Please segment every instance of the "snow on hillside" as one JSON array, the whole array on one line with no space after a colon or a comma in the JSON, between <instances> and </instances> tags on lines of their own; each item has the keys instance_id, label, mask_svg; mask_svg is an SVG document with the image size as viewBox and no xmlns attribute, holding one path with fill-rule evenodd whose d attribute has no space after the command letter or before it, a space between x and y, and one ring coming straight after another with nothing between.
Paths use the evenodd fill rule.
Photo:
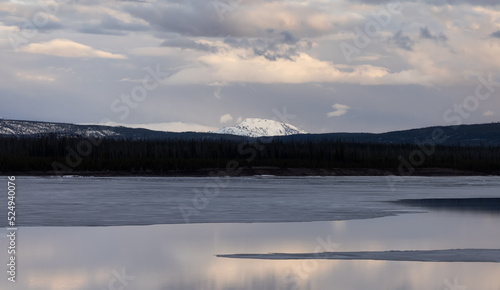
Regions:
<instances>
[{"instance_id":1,"label":"snow on hillside","mask_svg":"<svg viewBox=\"0 0 500 290\"><path fill-rule=\"evenodd\" d=\"M278 136L284 136L298 134L306 134L307 132L301 129L290 124L285 123L273 120L256 118L248 118L236 125L231 127L224 127L214 132L214 133L225 134L237 135L251 137Z\"/></svg>"},{"instance_id":2,"label":"snow on hillside","mask_svg":"<svg viewBox=\"0 0 500 290\"><path fill-rule=\"evenodd\" d=\"M88 137L104 137L115 136L119 134L106 127L77 125L73 124L57 123L26 121L8 120L0 119L0 135L17 136L34 136L40 134L46 134L53 133L63 136L78 135Z\"/></svg>"}]
</instances>

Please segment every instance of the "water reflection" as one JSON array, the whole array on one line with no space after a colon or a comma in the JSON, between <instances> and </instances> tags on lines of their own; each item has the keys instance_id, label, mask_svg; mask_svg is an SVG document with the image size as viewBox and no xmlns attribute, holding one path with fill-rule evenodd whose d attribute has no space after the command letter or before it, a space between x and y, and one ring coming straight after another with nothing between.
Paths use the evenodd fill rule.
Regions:
<instances>
[{"instance_id":1,"label":"water reflection","mask_svg":"<svg viewBox=\"0 0 500 290\"><path fill-rule=\"evenodd\" d=\"M19 252L18 282L13 284L4 279L0 280L0 289L153 289L361 289L447 289L446 280L453 285L456 276L459 283L471 289L500 289L499 265L488 263L433 263L370 261L289 260L282 261L246 260L218 258L214 255L229 253L258 253L281 252L294 253L313 252L330 248L336 251L424 250L454 248L498 248L500 236L497 216L487 215L434 212L366 220L331 222L248 224L203 224L108 227L46 227L22 228L18 230ZM6 251L1 250L0 261L6 261ZM4 229L0 236L5 237Z\"/></svg>"}]
</instances>

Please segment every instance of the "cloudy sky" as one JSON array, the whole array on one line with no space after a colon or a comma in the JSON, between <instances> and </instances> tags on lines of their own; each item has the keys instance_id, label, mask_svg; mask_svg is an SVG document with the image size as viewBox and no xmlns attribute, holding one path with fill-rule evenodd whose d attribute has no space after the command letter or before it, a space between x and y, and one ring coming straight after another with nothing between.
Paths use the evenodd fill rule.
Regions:
<instances>
[{"instance_id":1,"label":"cloudy sky","mask_svg":"<svg viewBox=\"0 0 500 290\"><path fill-rule=\"evenodd\" d=\"M400 2L385 0L164 0L124 1L112 0L0 1L0 114L2 118L62 122L124 124L176 131L190 130L205 131L236 124L241 119L252 117L286 121L309 132L378 132L436 125L500 122L500 5L497 0L404 0Z\"/></svg>"}]
</instances>

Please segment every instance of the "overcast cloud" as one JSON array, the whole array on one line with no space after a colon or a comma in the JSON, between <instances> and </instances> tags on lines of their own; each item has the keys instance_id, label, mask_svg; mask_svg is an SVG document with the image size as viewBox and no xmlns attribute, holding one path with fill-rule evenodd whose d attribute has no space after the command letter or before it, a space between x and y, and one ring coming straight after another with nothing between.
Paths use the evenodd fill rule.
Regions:
<instances>
[{"instance_id":1,"label":"overcast cloud","mask_svg":"<svg viewBox=\"0 0 500 290\"><path fill-rule=\"evenodd\" d=\"M174 0L121 1L73 0L21 2L0 0L0 118L81 123L126 124L177 131L191 130L204 131L234 124L246 117L277 119L276 112L285 109L294 116L289 122L310 132L328 132L349 131L378 132L435 125L452 125L458 120L463 123L499 122L500 116L500 66L500 15L498 1L482 0L410 0L406 1L364 0L297 0L293 1L265 0L220 0L216 1Z\"/></svg>"}]
</instances>

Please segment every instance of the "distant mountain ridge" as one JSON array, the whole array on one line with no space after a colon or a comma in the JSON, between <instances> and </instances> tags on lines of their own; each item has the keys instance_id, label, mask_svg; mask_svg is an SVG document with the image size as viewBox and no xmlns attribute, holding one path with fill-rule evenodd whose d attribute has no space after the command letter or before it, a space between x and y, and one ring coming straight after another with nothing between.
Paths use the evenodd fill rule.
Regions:
<instances>
[{"instance_id":1,"label":"distant mountain ridge","mask_svg":"<svg viewBox=\"0 0 500 290\"><path fill-rule=\"evenodd\" d=\"M438 126L382 133L331 133L319 134L295 133L298 127L274 127L283 136L275 136L272 140L281 141L304 141L318 142L322 140L342 140L347 142L366 143L401 144L416 144L433 142L438 145L452 145L475 146L479 145L490 146L500 146L500 123L465 125L455 126ZM230 129L223 132L213 133L185 132L181 133L157 131L142 129L93 125L80 125L72 124L0 119L0 137L36 137L42 135L54 134L60 137L69 137L73 136L86 137L103 137L117 139L128 139L137 140L146 139L150 140L169 139L184 139L237 140L256 139L260 137L237 136ZM434 133L441 132L440 140L436 140ZM272 131L270 127L266 127L268 133L277 131ZM242 126L241 130L246 129Z\"/></svg>"},{"instance_id":2,"label":"distant mountain ridge","mask_svg":"<svg viewBox=\"0 0 500 290\"><path fill-rule=\"evenodd\" d=\"M284 136L281 140L300 140L319 141L327 139L339 139L347 142L366 143L399 144L412 144L423 145L430 144L450 146L451 145L476 146L500 146L500 123L496 123L463 125L451 126L436 126L421 128L381 133L336 133L314 134L309 134L302 138L303 135L291 136Z\"/></svg>"},{"instance_id":3,"label":"distant mountain ridge","mask_svg":"<svg viewBox=\"0 0 500 290\"><path fill-rule=\"evenodd\" d=\"M256 118L247 118L238 124L234 126L229 127L225 127L213 132L215 133L224 134L228 134L251 137L257 137L280 136L286 136L300 134L307 134L307 132L301 129L290 124L273 120Z\"/></svg>"},{"instance_id":4,"label":"distant mountain ridge","mask_svg":"<svg viewBox=\"0 0 500 290\"><path fill-rule=\"evenodd\" d=\"M0 119L0 136L31 137L53 134L59 137L73 137L78 136L86 138L99 138L130 139L134 140L143 139L177 139L210 138L220 139L220 135L213 133L185 132L171 132L157 131L140 128L131 128L120 126L90 125L83 125L67 123L62 123L16 120Z\"/></svg>"}]
</instances>

